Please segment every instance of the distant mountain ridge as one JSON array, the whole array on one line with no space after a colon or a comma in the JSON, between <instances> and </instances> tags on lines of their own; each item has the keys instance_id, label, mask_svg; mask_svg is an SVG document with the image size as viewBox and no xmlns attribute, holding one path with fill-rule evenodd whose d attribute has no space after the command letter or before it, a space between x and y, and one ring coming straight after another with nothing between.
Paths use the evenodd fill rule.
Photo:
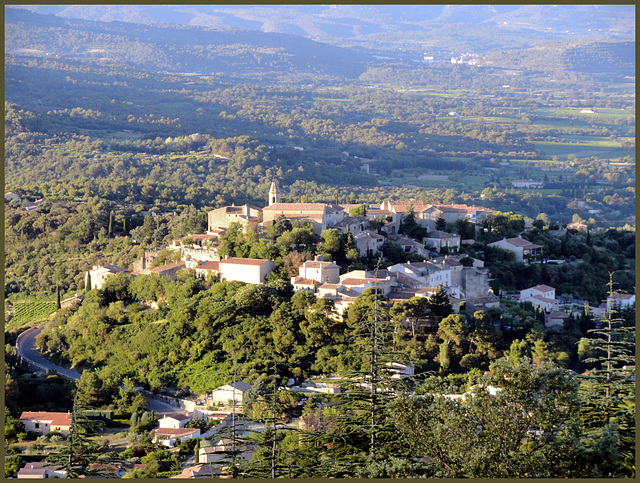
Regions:
<instances>
[{"instance_id":1,"label":"distant mountain ridge","mask_svg":"<svg viewBox=\"0 0 640 483\"><path fill-rule=\"evenodd\" d=\"M252 30L232 29L218 30L201 27L172 24L135 24L116 21L106 22L70 19L33 13L26 10L7 8L5 12L5 53L11 54L47 55L84 60L116 61L135 64L144 68L174 72L198 72L208 74L214 72L231 75L256 74L284 75L301 73L357 77L364 71L366 62L370 56L350 50L287 34L267 33Z\"/></svg>"},{"instance_id":2,"label":"distant mountain ridge","mask_svg":"<svg viewBox=\"0 0 640 483\"><path fill-rule=\"evenodd\" d=\"M441 48L439 31L448 27L462 24L482 30L499 30L510 34L504 39L514 47L529 47L537 43L574 37L633 40L635 36L635 5L629 5L26 5L17 7L40 13L60 17L108 22L117 21L136 23L171 23L223 29L237 28L296 35L333 43L354 42L364 46L374 35L377 43L409 42L413 39ZM475 51L489 50L480 39L476 38Z\"/></svg>"}]
</instances>

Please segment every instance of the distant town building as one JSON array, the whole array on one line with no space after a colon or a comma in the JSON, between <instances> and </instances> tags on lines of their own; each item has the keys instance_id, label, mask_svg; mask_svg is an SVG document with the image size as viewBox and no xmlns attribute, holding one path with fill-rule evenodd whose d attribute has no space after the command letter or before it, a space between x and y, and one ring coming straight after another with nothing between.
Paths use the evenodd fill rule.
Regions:
<instances>
[{"instance_id":1,"label":"distant town building","mask_svg":"<svg viewBox=\"0 0 640 483\"><path fill-rule=\"evenodd\" d=\"M113 264L108 264L104 266L94 266L88 273L90 276L91 281L91 285L90 289L101 289L105 281L109 276L114 275L120 273L129 273L126 269ZM88 276L85 276L85 286L87 282Z\"/></svg>"},{"instance_id":2,"label":"distant town building","mask_svg":"<svg viewBox=\"0 0 640 483\"><path fill-rule=\"evenodd\" d=\"M251 284L261 284L267 275L271 273L276 266L272 260L240 258L229 258L218 262L219 270L222 278L228 281L239 281Z\"/></svg>"},{"instance_id":3,"label":"distant town building","mask_svg":"<svg viewBox=\"0 0 640 483\"><path fill-rule=\"evenodd\" d=\"M488 244L488 246L501 248L513 252L515 255L516 261L523 262L528 262L538 260L542 257L542 246L530 242L520 237L505 239Z\"/></svg>"}]
</instances>

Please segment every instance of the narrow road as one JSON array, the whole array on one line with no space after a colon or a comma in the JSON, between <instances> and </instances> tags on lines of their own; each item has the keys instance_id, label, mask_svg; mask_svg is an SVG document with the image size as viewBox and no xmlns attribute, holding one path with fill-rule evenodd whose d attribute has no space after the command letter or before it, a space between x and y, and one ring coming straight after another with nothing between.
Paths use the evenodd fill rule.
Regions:
<instances>
[{"instance_id":1,"label":"narrow road","mask_svg":"<svg viewBox=\"0 0 640 483\"><path fill-rule=\"evenodd\" d=\"M54 370L59 374L69 379L75 380L80 378L81 373L68 369L62 367L54 364L42 357L36 347L36 337L42 332L43 326L39 326L27 330L19 335L16 342L16 349L19 356L26 360L36 368L45 372L49 370Z\"/></svg>"}]
</instances>

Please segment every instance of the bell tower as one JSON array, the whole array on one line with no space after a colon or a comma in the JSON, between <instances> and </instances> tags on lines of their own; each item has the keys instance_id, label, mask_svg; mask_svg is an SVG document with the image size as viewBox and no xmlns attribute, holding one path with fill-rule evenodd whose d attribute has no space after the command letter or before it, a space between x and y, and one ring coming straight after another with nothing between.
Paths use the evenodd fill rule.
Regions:
<instances>
[{"instance_id":1,"label":"bell tower","mask_svg":"<svg viewBox=\"0 0 640 483\"><path fill-rule=\"evenodd\" d=\"M280 195L275 181L273 181L270 188L269 193L268 205L270 206L276 203L280 203Z\"/></svg>"}]
</instances>

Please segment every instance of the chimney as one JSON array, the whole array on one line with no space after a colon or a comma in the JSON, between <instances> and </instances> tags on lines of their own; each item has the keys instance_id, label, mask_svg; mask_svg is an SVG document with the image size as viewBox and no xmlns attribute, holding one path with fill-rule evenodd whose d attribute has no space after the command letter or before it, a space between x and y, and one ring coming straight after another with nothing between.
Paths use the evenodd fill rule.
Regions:
<instances>
[{"instance_id":1,"label":"chimney","mask_svg":"<svg viewBox=\"0 0 640 483\"><path fill-rule=\"evenodd\" d=\"M249 217L249 207L248 205L244 205L244 212L245 216Z\"/></svg>"}]
</instances>

